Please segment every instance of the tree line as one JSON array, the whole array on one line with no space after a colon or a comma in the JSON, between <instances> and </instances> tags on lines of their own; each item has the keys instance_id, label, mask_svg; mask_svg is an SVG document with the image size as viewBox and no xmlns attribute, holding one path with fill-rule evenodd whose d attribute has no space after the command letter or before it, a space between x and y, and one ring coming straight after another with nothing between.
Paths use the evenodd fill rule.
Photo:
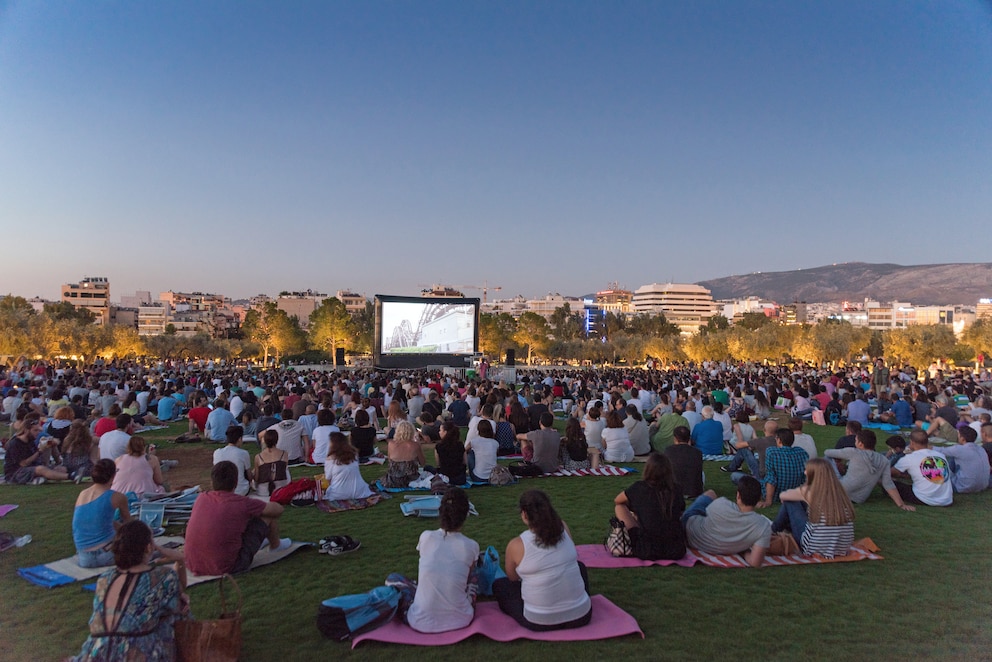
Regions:
<instances>
[{"instance_id":1,"label":"tree line","mask_svg":"<svg viewBox=\"0 0 992 662\"><path fill-rule=\"evenodd\" d=\"M732 326L724 316L714 316L698 333L685 338L663 314L627 316L606 312L589 333L584 315L564 304L547 319L530 311L516 318L506 313L479 315L480 352L498 360L511 348L528 364L536 360L566 362L580 361L639 364L651 358L661 362L719 360L754 362L802 361L813 364L854 361L862 356L884 356L891 363L904 363L923 369L936 360L950 360L963 365L992 354L992 319L980 318L957 339L946 325L917 325L880 332L831 319L816 325L783 326L759 313L746 314ZM309 317L306 331L295 316L290 316L271 301L249 311L242 322L240 339L215 339L205 330L193 336L178 336L173 328L157 336L141 336L130 326L95 326L91 313L67 303L50 303L39 313L23 298L9 295L0 301L0 355L35 358L76 357L81 360L145 356L167 359L206 357L230 360L246 358L281 361L289 357L333 361L338 348L359 356L373 352L374 310L371 302L354 315L335 296L324 300Z\"/></svg>"}]
</instances>

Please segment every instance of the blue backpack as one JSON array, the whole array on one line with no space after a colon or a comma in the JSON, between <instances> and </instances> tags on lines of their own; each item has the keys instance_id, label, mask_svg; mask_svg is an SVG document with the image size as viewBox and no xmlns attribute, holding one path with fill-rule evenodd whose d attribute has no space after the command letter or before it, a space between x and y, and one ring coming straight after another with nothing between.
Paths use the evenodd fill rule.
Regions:
<instances>
[{"instance_id":1,"label":"blue backpack","mask_svg":"<svg viewBox=\"0 0 992 662\"><path fill-rule=\"evenodd\" d=\"M400 603L401 593L398 589L391 586L379 586L366 593L341 596L323 601L319 607L317 618L317 628L327 638L339 641L344 641L355 635L374 629L390 621L395 614Z\"/></svg>"}]
</instances>

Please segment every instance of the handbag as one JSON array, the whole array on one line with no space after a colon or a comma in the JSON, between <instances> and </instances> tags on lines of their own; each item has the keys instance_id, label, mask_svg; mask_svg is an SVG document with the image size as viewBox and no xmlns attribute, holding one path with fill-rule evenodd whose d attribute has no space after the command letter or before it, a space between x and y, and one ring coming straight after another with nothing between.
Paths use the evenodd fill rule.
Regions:
<instances>
[{"instance_id":1,"label":"handbag","mask_svg":"<svg viewBox=\"0 0 992 662\"><path fill-rule=\"evenodd\" d=\"M242 645L242 596L239 585L230 574L224 574L219 583L221 611L217 619L191 620L180 620L175 623L175 637L178 659L182 662L236 662L240 656ZM232 612L228 608L224 587L224 582L230 582L237 593L237 606Z\"/></svg>"},{"instance_id":2,"label":"handbag","mask_svg":"<svg viewBox=\"0 0 992 662\"><path fill-rule=\"evenodd\" d=\"M774 556L789 556L801 553L800 547L790 533L786 532L778 532L772 534L767 554Z\"/></svg>"},{"instance_id":3,"label":"handbag","mask_svg":"<svg viewBox=\"0 0 992 662\"><path fill-rule=\"evenodd\" d=\"M632 556L632 545L629 533L626 528L624 523L616 517L611 517L610 524L611 529L604 543L607 550L615 557L628 557Z\"/></svg>"}]
</instances>

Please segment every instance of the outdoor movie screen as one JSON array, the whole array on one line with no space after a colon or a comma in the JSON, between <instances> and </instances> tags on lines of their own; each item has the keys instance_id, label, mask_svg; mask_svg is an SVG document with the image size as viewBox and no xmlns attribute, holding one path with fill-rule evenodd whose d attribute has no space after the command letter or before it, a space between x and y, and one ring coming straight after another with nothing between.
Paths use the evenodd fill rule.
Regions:
<instances>
[{"instance_id":1,"label":"outdoor movie screen","mask_svg":"<svg viewBox=\"0 0 992 662\"><path fill-rule=\"evenodd\" d=\"M413 354L429 354L470 355L476 353L477 337L478 299L401 298L377 297L380 308L379 326L379 349L382 356L393 356Z\"/></svg>"}]
</instances>

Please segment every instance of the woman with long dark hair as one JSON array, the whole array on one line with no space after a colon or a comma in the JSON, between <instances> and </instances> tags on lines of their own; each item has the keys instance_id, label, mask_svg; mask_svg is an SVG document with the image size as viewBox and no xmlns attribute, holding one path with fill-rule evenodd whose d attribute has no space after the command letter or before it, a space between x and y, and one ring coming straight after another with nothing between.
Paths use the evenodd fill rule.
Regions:
<instances>
[{"instance_id":1,"label":"woman with long dark hair","mask_svg":"<svg viewBox=\"0 0 992 662\"><path fill-rule=\"evenodd\" d=\"M176 656L174 624L187 608L184 593L185 577L182 552L155 546L149 526L139 520L131 520L121 526L112 545L115 567L103 574L97 582L92 616L89 622L90 636L83 645L81 654L73 660L120 660L173 661ZM166 559L176 562L172 567L151 565L151 555L156 551Z\"/></svg>"},{"instance_id":2,"label":"woman with long dark hair","mask_svg":"<svg viewBox=\"0 0 992 662\"><path fill-rule=\"evenodd\" d=\"M414 630L431 633L460 629L469 625L474 617L474 597L468 590L479 554L479 543L461 534L461 530L468 516L470 504L466 492L456 487L449 487L441 497L439 516L441 529L422 532L417 546L420 556L416 594L406 616L408 623Z\"/></svg>"},{"instance_id":3,"label":"woman with long dark hair","mask_svg":"<svg viewBox=\"0 0 992 662\"><path fill-rule=\"evenodd\" d=\"M324 498L328 500L360 499L370 497L372 493L360 472L357 452L343 433L336 431L329 434L329 448L324 465L324 474L329 486L324 493Z\"/></svg>"},{"instance_id":4,"label":"woman with long dark hair","mask_svg":"<svg viewBox=\"0 0 992 662\"><path fill-rule=\"evenodd\" d=\"M614 500L616 517L623 523L630 534L633 556L647 560L667 559L672 560L682 559L686 551L685 533L681 520L685 507L681 486L676 483L671 463L665 455L652 452L646 463L643 480L638 481L619 494Z\"/></svg>"},{"instance_id":5,"label":"woman with long dark hair","mask_svg":"<svg viewBox=\"0 0 992 662\"><path fill-rule=\"evenodd\" d=\"M521 518L528 529L508 543L505 556L505 570L508 577L497 579L493 585L493 591L502 611L530 630L541 631L575 628L588 624L591 618L591 603L588 591L588 578L585 566L578 561L577 553L568 528L553 507L547 494L539 490L528 490L521 495L519 505Z\"/></svg>"}]
</instances>

